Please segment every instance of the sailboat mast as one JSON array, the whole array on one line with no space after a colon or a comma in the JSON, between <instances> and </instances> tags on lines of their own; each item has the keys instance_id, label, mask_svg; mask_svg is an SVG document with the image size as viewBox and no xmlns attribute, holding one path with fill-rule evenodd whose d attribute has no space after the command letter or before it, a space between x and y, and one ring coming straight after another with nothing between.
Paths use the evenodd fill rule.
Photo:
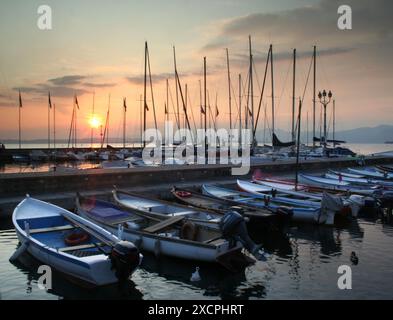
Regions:
<instances>
[{"instance_id":1,"label":"sailboat mast","mask_svg":"<svg viewBox=\"0 0 393 320\"><path fill-rule=\"evenodd\" d=\"M108 148L109 140L109 134L110 118L110 114L111 98L111 94L109 94L108 108L107 117L107 121L106 138L107 146Z\"/></svg>"},{"instance_id":2,"label":"sailboat mast","mask_svg":"<svg viewBox=\"0 0 393 320\"><path fill-rule=\"evenodd\" d=\"M165 110L166 120L169 121L169 81L170 80L166 79L166 106Z\"/></svg>"},{"instance_id":3,"label":"sailboat mast","mask_svg":"<svg viewBox=\"0 0 393 320\"><path fill-rule=\"evenodd\" d=\"M48 151L50 148L50 115L51 103L50 92L48 92Z\"/></svg>"},{"instance_id":4,"label":"sailboat mast","mask_svg":"<svg viewBox=\"0 0 393 320\"><path fill-rule=\"evenodd\" d=\"M73 145L73 135L74 131L73 130L74 120L75 106L75 102L73 105L72 117L70 127L68 141L68 146L67 144L68 149L70 146L70 142L71 144L71 148Z\"/></svg>"},{"instance_id":5,"label":"sailboat mast","mask_svg":"<svg viewBox=\"0 0 393 320\"><path fill-rule=\"evenodd\" d=\"M143 101L142 94L140 94L139 103L140 101L140 120L139 118L140 122L140 141L142 144L143 137L143 133L142 135L143 129L143 118L142 103Z\"/></svg>"},{"instance_id":6,"label":"sailboat mast","mask_svg":"<svg viewBox=\"0 0 393 320\"><path fill-rule=\"evenodd\" d=\"M206 57L204 57L204 123L205 139L205 161L207 161L207 156L208 150L207 143L208 145L207 136L207 95L206 76Z\"/></svg>"},{"instance_id":7,"label":"sailboat mast","mask_svg":"<svg viewBox=\"0 0 393 320\"><path fill-rule=\"evenodd\" d=\"M231 98L232 100L231 93L231 81L230 72L229 55L228 48L226 48L227 66L228 85L228 95L229 117L229 123L230 131L232 128L232 113Z\"/></svg>"},{"instance_id":8,"label":"sailboat mast","mask_svg":"<svg viewBox=\"0 0 393 320\"><path fill-rule=\"evenodd\" d=\"M333 101L333 147L334 149L336 144L335 141L335 98Z\"/></svg>"},{"instance_id":9,"label":"sailboat mast","mask_svg":"<svg viewBox=\"0 0 393 320\"><path fill-rule=\"evenodd\" d=\"M199 80L199 90L200 96L199 94L200 98L200 107L201 111L203 110L202 101L202 91L201 80ZM202 116L203 112L200 112L200 127L201 129L203 125L202 122Z\"/></svg>"},{"instance_id":10,"label":"sailboat mast","mask_svg":"<svg viewBox=\"0 0 393 320\"><path fill-rule=\"evenodd\" d=\"M95 92L93 92L93 96L92 111L92 116L94 119L95 107ZM93 145L93 131L94 129L92 125L91 130L91 149Z\"/></svg>"},{"instance_id":11,"label":"sailboat mast","mask_svg":"<svg viewBox=\"0 0 393 320\"><path fill-rule=\"evenodd\" d=\"M123 116L124 114L123 121L123 148L125 148L126 142L126 117L127 109L126 102L126 98L124 98L123 101L123 109L124 107L123 113L124 111Z\"/></svg>"},{"instance_id":12,"label":"sailboat mast","mask_svg":"<svg viewBox=\"0 0 393 320\"><path fill-rule=\"evenodd\" d=\"M298 185L298 181L299 163L300 143L301 122L301 117L302 101L300 97L299 99L299 104L298 119L298 123L297 142L296 163L295 169L296 167L295 178L295 191L297 191Z\"/></svg>"},{"instance_id":13,"label":"sailboat mast","mask_svg":"<svg viewBox=\"0 0 393 320\"><path fill-rule=\"evenodd\" d=\"M276 134L275 133L275 117L274 98L274 78L273 59L273 47L271 43L270 48L271 74L271 90L272 108L272 135ZM274 149L274 146L273 147Z\"/></svg>"},{"instance_id":14,"label":"sailboat mast","mask_svg":"<svg viewBox=\"0 0 393 320\"><path fill-rule=\"evenodd\" d=\"M241 74L238 75L239 83L239 141L240 147L239 145L240 149L242 145L242 110L241 102L242 98L241 92L242 87L241 82Z\"/></svg>"},{"instance_id":15,"label":"sailboat mast","mask_svg":"<svg viewBox=\"0 0 393 320\"><path fill-rule=\"evenodd\" d=\"M313 147L315 147L315 143L314 139L315 135L315 122L316 116L315 118L316 112L316 46L314 46L313 49L313 138L312 136L313 142Z\"/></svg>"},{"instance_id":16,"label":"sailboat mast","mask_svg":"<svg viewBox=\"0 0 393 320\"><path fill-rule=\"evenodd\" d=\"M254 96L253 77L253 58L252 51L251 36L249 36L249 61L250 65L249 68L250 75L249 73L250 81L250 90L251 114L251 132L254 133L254 128L255 124L254 119ZM252 150L254 146L254 141L255 140L251 141L252 145Z\"/></svg>"},{"instance_id":17,"label":"sailboat mast","mask_svg":"<svg viewBox=\"0 0 393 320\"><path fill-rule=\"evenodd\" d=\"M147 47L147 42L145 42L145 51L144 70L144 98L143 96L144 103L143 122L143 131L142 136L143 144L143 148L145 148L146 144L146 142L144 138L144 133L146 130L146 121L147 103L146 91L147 89L147 51L148 45Z\"/></svg>"},{"instance_id":18,"label":"sailboat mast","mask_svg":"<svg viewBox=\"0 0 393 320\"><path fill-rule=\"evenodd\" d=\"M53 104L53 127L54 125L53 130L53 142L55 151L56 151L56 106L57 105ZM55 157L56 157L56 153L55 152Z\"/></svg>"},{"instance_id":19,"label":"sailboat mast","mask_svg":"<svg viewBox=\"0 0 393 320\"><path fill-rule=\"evenodd\" d=\"M19 126L18 130L19 136L19 149L21 149L21 114L22 102L21 93L19 89L19 100L18 117L18 122Z\"/></svg>"},{"instance_id":20,"label":"sailboat mast","mask_svg":"<svg viewBox=\"0 0 393 320\"><path fill-rule=\"evenodd\" d=\"M185 94L184 111L184 128L186 128L187 124L187 103L188 91L188 87L186 83L185 85Z\"/></svg>"},{"instance_id":21,"label":"sailboat mast","mask_svg":"<svg viewBox=\"0 0 393 320\"><path fill-rule=\"evenodd\" d=\"M175 46L173 46L174 63L175 75L176 97L176 110L178 122L177 125L178 125L178 129L182 128L181 127L180 113L179 102L178 88L177 79L177 70L176 55Z\"/></svg>"},{"instance_id":22,"label":"sailboat mast","mask_svg":"<svg viewBox=\"0 0 393 320\"><path fill-rule=\"evenodd\" d=\"M293 83L292 102L292 141L295 141L295 92L296 74L296 49L294 49L293 52Z\"/></svg>"},{"instance_id":23,"label":"sailboat mast","mask_svg":"<svg viewBox=\"0 0 393 320\"><path fill-rule=\"evenodd\" d=\"M76 149L77 145L77 108L78 110L77 96L75 96L75 105L76 105L74 117L74 135L75 143L74 141L75 147Z\"/></svg>"}]
</instances>

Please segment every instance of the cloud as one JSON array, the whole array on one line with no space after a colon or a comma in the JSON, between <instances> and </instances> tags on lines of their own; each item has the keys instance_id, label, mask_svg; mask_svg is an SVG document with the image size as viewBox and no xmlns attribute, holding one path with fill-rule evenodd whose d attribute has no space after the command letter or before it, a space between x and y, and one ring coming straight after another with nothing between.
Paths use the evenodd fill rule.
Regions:
<instances>
[{"instance_id":1,"label":"cloud","mask_svg":"<svg viewBox=\"0 0 393 320\"><path fill-rule=\"evenodd\" d=\"M330 48L332 50L336 48L351 48L366 44L384 42L393 38L393 25L391 21L391 13L393 9L393 2L389 0L377 0L373 1L361 0L348 0L344 3L352 8L352 30L343 31L338 29L337 22L339 16L337 12L338 7L343 4L341 0L322 0L314 4L289 10L284 10L272 13L265 13L259 12L224 20L220 23L214 22L212 29L219 27L219 31L211 34L216 34L203 48L209 50L222 49L225 43L242 42L244 48L248 35L252 35L256 43L274 44L281 47L311 45L316 44L320 47Z\"/></svg>"},{"instance_id":2,"label":"cloud","mask_svg":"<svg viewBox=\"0 0 393 320\"><path fill-rule=\"evenodd\" d=\"M27 87L16 87L12 89L19 92L19 90L23 93L27 93L36 94L44 96L48 94L50 91L52 96L61 97L71 97L75 94L80 95L87 93L88 93L88 91L80 88L76 88L67 86L53 86L46 84L38 84L38 85Z\"/></svg>"},{"instance_id":3,"label":"cloud","mask_svg":"<svg viewBox=\"0 0 393 320\"><path fill-rule=\"evenodd\" d=\"M55 85L61 86L68 85L76 85L81 83L81 80L83 80L87 77L86 76L76 75L68 75L66 76L59 77L57 78L49 79L48 82L50 82L54 84Z\"/></svg>"},{"instance_id":4,"label":"cloud","mask_svg":"<svg viewBox=\"0 0 393 320\"><path fill-rule=\"evenodd\" d=\"M112 87L116 85L117 84L111 83L97 83L85 82L87 83L83 83L84 88L85 87L96 88L101 88Z\"/></svg>"},{"instance_id":5,"label":"cloud","mask_svg":"<svg viewBox=\"0 0 393 320\"><path fill-rule=\"evenodd\" d=\"M158 74L152 74L151 78L153 83L158 83L174 77L174 74L172 73L162 73ZM129 83L137 85L143 85L144 83L144 75L135 75L137 76L132 76L126 77L126 79ZM149 78L148 76L147 81L149 84ZM182 74L183 76L185 75L183 74Z\"/></svg>"}]
</instances>

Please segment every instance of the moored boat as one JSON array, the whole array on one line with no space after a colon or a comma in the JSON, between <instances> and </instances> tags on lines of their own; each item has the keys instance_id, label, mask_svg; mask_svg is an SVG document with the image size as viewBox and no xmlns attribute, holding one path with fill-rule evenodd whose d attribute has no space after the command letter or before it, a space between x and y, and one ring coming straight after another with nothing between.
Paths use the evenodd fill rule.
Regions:
<instances>
[{"instance_id":1,"label":"moored boat","mask_svg":"<svg viewBox=\"0 0 393 320\"><path fill-rule=\"evenodd\" d=\"M142 258L137 248L131 243L120 240L104 229L62 208L27 196L15 209L12 218L18 238L21 245L10 259L15 260L21 254L26 251L42 262L71 277L89 285L100 286L126 280L138 267Z\"/></svg>"},{"instance_id":2,"label":"moored boat","mask_svg":"<svg viewBox=\"0 0 393 320\"><path fill-rule=\"evenodd\" d=\"M275 212L282 211L286 212L290 215L294 221L314 223L320 224L333 225L335 214L334 210L322 210L319 208L311 207L297 207L293 206L291 207L283 206L262 196L252 194L245 192L208 185L203 185L202 188L203 193L215 197L227 200L231 203L238 204L246 203L247 205L259 208L269 208Z\"/></svg>"},{"instance_id":3,"label":"moored boat","mask_svg":"<svg viewBox=\"0 0 393 320\"><path fill-rule=\"evenodd\" d=\"M219 229L219 223L224 215L213 211L203 210L169 202L164 200L156 199L139 194L115 189L113 192L113 196L116 203L124 208L130 209L148 216L163 220L169 217L186 217L189 221L214 228Z\"/></svg>"},{"instance_id":4,"label":"moored boat","mask_svg":"<svg viewBox=\"0 0 393 320\"><path fill-rule=\"evenodd\" d=\"M174 257L191 260L220 263L229 269L234 269L232 262L241 260L245 263L249 263L252 261L242 254L243 245L240 241L231 242L224 238L222 233L217 229L191 222L186 216L169 216L162 220L156 217L145 215L142 213L126 210L121 208L112 203L91 198L78 196L76 200L76 206L78 214L90 220L104 228L110 232L136 244L142 250L153 253L157 256L161 255Z\"/></svg>"}]
</instances>

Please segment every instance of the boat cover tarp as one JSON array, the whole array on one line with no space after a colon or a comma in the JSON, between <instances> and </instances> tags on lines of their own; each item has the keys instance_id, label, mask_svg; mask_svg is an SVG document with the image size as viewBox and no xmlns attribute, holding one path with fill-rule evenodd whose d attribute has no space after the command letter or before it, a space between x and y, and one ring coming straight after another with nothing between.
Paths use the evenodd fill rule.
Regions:
<instances>
[{"instance_id":1,"label":"boat cover tarp","mask_svg":"<svg viewBox=\"0 0 393 320\"><path fill-rule=\"evenodd\" d=\"M89 214L101 220L109 221L113 220L117 220L129 217L130 216L128 213L117 208L112 204L108 202L103 201L94 199L88 199L84 200L82 205L83 209L89 212Z\"/></svg>"}]
</instances>

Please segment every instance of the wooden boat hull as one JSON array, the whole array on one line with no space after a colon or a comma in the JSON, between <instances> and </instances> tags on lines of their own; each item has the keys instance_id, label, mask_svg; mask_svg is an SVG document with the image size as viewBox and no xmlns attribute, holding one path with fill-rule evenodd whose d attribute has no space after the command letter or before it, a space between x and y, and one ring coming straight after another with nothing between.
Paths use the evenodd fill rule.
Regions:
<instances>
[{"instance_id":1,"label":"wooden boat hull","mask_svg":"<svg viewBox=\"0 0 393 320\"><path fill-rule=\"evenodd\" d=\"M17 236L22 246L26 246L29 253L34 257L45 264L65 274L78 279L93 286L100 286L117 283L118 280L112 267L111 261L107 255L102 254L78 257L69 253L60 251L57 246L64 246L61 235L57 234L52 247L40 242L48 236L38 234L37 238L26 232L22 226L25 221L29 221L30 227L37 228L44 226L41 221L53 225L54 221L60 219L62 213L66 213L77 220L99 232L102 235L112 240L118 240L103 229L59 207L28 197L21 202L14 210L13 221L16 231Z\"/></svg>"},{"instance_id":2,"label":"wooden boat hull","mask_svg":"<svg viewBox=\"0 0 393 320\"><path fill-rule=\"evenodd\" d=\"M226 189L213 186L203 185L202 190L203 193L211 196L223 199L227 199L233 203L241 205L243 203L247 203L247 205L252 206L258 208L268 208L274 211L272 212L277 212L282 206L273 203L265 204L263 197L244 192L240 192L235 190ZM292 215L292 220L302 222L314 223L323 224L328 220L321 213L319 208L307 208L291 207L286 209L291 211ZM330 221L333 219L329 219L329 224L333 222Z\"/></svg>"},{"instance_id":3,"label":"wooden boat hull","mask_svg":"<svg viewBox=\"0 0 393 320\"><path fill-rule=\"evenodd\" d=\"M117 190L113 190L113 196L116 204L124 208L136 211L149 216L161 219L164 219L170 216L178 216L182 215L187 216L188 220L201 225L219 230L219 223L223 215L216 212L196 209L178 204L174 204L170 202L152 198L133 193Z\"/></svg>"},{"instance_id":4,"label":"wooden boat hull","mask_svg":"<svg viewBox=\"0 0 393 320\"><path fill-rule=\"evenodd\" d=\"M228 252L242 251L242 245L238 242L235 247L231 248L230 249L228 241L223 239L206 243L172 237L168 233L162 232L158 234L145 232L140 230L133 230L124 228L121 233L122 239L132 242L142 250L153 253L158 256L161 255L190 260L210 262L216 262L219 256ZM118 234L119 230L119 225L112 225L99 220L90 211L83 209L83 208L78 199L76 205L78 214L91 221L113 234ZM216 230L212 230L213 238L220 237ZM108 203L103 201L96 200L95 202L104 206ZM117 210L122 211L119 207ZM131 218L132 214L133 213L129 213Z\"/></svg>"}]
</instances>

